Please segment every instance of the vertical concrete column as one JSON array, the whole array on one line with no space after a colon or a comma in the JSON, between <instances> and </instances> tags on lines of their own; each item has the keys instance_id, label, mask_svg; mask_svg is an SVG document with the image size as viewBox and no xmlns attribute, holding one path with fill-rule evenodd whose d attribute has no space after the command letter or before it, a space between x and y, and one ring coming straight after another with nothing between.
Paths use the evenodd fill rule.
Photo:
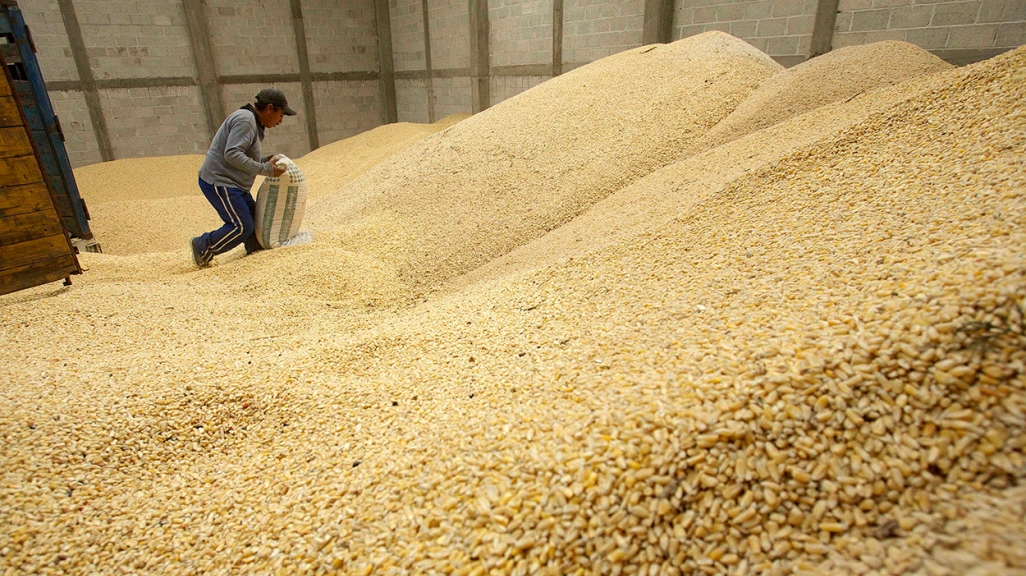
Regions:
<instances>
[{"instance_id":1,"label":"vertical concrete column","mask_svg":"<svg viewBox=\"0 0 1026 576\"><path fill-rule=\"evenodd\" d=\"M385 123L394 123L398 122L394 66L389 7L389 0L375 0L375 12L377 28L378 44L380 66L379 81L384 105Z\"/></svg>"},{"instance_id":2,"label":"vertical concrete column","mask_svg":"<svg viewBox=\"0 0 1026 576\"><path fill-rule=\"evenodd\" d=\"M115 158L106 122L99 99L95 79L93 75L77 15L72 0L58 0L59 7L65 26L74 60L101 156L102 161L109 161Z\"/></svg>"},{"instance_id":3,"label":"vertical concrete column","mask_svg":"<svg viewBox=\"0 0 1026 576\"><path fill-rule=\"evenodd\" d=\"M209 27L204 5L202 0L183 0L183 6L187 22L190 43L194 57L200 90L203 98L205 115L211 139L225 117L221 89L217 81L216 72L210 44Z\"/></svg>"},{"instance_id":4,"label":"vertical concrete column","mask_svg":"<svg viewBox=\"0 0 1026 576\"><path fill-rule=\"evenodd\" d=\"M645 6L642 42L645 45L659 43L669 43L672 39L672 27L674 0L645 0Z\"/></svg>"},{"instance_id":5,"label":"vertical concrete column","mask_svg":"<svg viewBox=\"0 0 1026 576\"><path fill-rule=\"evenodd\" d=\"M290 0L293 26L300 71L300 76L302 87L306 116L306 121L310 150L316 150L319 146L319 141L316 117L316 112L306 38L301 5L301 0Z\"/></svg>"},{"instance_id":6,"label":"vertical concrete column","mask_svg":"<svg viewBox=\"0 0 1026 576\"><path fill-rule=\"evenodd\" d=\"M488 0L469 0L470 40L471 62L472 98L472 112L476 113L486 110L490 105L490 65Z\"/></svg>"},{"instance_id":7,"label":"vertical concrete column","mask_svg":"<svg viewBox=\"0 0 1026 576\"><path fill-rule=\"evenodd\" d=\"M560 76L562 72L562 60L563 52L562 48L563 42L563 0L553 0L552 31L553 31L552 44L552 77Z\"/></svg>"},{"instance_id":8,"label":"vertical concrete column","mask_svg":"<svg viewBox=\"0 0 1026 576\"><path fill-rule=\"evenodd\" d=\"M832 48L832 42L838 8L839 0L819 0L817 6L812 35L809 58L812 58L829 52Z\"/></svg>"},{"instance_id":9,"label":"vertical concrete column","mask_svg":"<svg viewBox=\"0 0 1026 576\"><path fill-rule=\"evenodd\" d=\"M423 30L425 53L426 83L426 91L428 103L428 117L429 123L435 123L435 113L436 99L433 84L433 71L431 55L430 29L429 22L428 0L422 0Z\"/></svg>"}]
</instances>

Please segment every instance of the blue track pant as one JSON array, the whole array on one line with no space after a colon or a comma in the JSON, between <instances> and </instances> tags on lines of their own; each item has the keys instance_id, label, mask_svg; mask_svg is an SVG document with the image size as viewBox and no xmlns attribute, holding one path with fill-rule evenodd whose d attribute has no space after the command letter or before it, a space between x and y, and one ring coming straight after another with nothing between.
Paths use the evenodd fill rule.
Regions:
<instances>
[{"instance_id":1,"label":"blue track pant","mask_svg":"<svg viewBox=\"0 0 1026 576\"><path fill-rule=\"evenodd\" d=\"M254 218L256 203L249 191L237 188L212 185L199 178L199 186L207 199L216 210L225 225L200 237L200 247L205 255L210 256L228 252L245 241L248 254L255 247Z\"/></svg>"}]
</instances>

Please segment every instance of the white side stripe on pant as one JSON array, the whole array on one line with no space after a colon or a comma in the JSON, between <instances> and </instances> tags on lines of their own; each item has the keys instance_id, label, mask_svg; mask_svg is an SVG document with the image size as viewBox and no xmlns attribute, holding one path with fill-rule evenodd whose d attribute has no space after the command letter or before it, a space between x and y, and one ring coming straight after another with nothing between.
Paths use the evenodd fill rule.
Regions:
<instances>
[{"instance_id":1,"label":"white side stripe on pant","mask_svg":"<svg viewBox=\"0 0 1026 576\"><path fill-rule=\"evenodd\" d=\"M225 212L231 216L233 221L231 223L234 227L233 231L228 233L222 240L213 245L208 247L208 251L213 252L242 235L243 226L240 218L231 203L228 194L227 187L219 187L214 186L215 190L225 209Z\"/></svg>"}]
</instances>

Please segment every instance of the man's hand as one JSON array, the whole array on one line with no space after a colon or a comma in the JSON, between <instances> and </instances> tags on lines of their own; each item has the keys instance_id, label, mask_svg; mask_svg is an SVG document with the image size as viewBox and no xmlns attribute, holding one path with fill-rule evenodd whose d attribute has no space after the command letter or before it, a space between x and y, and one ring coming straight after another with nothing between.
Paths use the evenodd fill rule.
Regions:
<instances>
[{"instance_id":1,"label":"man's hand","mask_svg":"<svg viewBox=\"0 0 1026 576\"><path fill-rule=\"evenodd\" d=\"M273 176L278 177L282 175L287 169L279 166L278 162L285 157L281 154L274 154L268 158L268 159L272 165L273 171Z\"/></svg>"}]
</instances>

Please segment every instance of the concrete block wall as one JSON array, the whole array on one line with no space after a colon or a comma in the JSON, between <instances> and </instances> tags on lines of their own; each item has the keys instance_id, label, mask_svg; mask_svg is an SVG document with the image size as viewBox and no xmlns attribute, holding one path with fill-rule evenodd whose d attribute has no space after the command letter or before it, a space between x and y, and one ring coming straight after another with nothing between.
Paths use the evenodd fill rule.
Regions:
<instances>
[{"instance_id":1,"label":"concrete block wall","mask_svg":"<svg viewBox=\"0 0 1026 576\"><path fill-rule=\"evenodd\" d=\"M210 42L218 75L278 74L298 70L299 64L295 48L295 38L291 21L290 5L287 1L243 0L205 0Z\"/></svg>"},{"instance_id":2,"label":"concrete block wall","mask_svg":"<svg viewBox=\"0 0 1026 576\"><path fill-rule=\"evenodd\" d=\"M65 135L65 146L68 154L74 166L79 166L102 162L102 157L98 143L92 127L92 123L86 103L80 91L49 90L49 96L55 112L60 119L62 129Z\"/></svg>"},{"instance_id":3,"label":"concrete block wall","mask_svg":"<svg viewBox=\"0 0 1026 576\"><path fill-rule=\"evenodd\" d=\"M396 71L424 70L426 66L426 57L422 0L393 0L390 10L390 19L394 65Z\"/></svg>"},{"instance_id":4,"label":"concrete block wall","mask_svg":"<svg viewBox=\"0 0 1026 576\"><path fill-rule=\"evenodd\" d=\"M378 70L377 40L374 5L364 0L303 0L302 8L310 67L314 73L330 73L342 71L369 71ZM291 28L289 19L280 24ZM295 44L289 49L295 52Z\"/></svg>"},{"instance_id":5,"label":"concrete block wall","mask_svg":"<svg viewBox=\"0 0 1026 576\"><path fill-rule=\"evenodd\" d=\"M549 79L551 76L503 76L503 77L491 77L491 95L493 103L498 103L517 95Z\"/></svg>"},{"instance_id":6,"label":"concrete block wall","mask_svg":"<svg viewBox=\"0 0 1026 576\"><path fill-rule=\"evenodd\" d=\"M192 76L195 72L183 6L174 2L154 2L150 0L121 0L114 2L103 0L77 0L75 7L94 77L100 79Z\"/></svg>"},{"instance_id":7,"label":"concrete block wall","mask_svg":"<svg viewBox=\"0 0 1026 576\"><path fill-rule=\"evenodd\" d=\"M208 132L200 90L194 86L171 86L104 90L100 92L100 99L115 153L117 158L205 153L209 144L206 137Z\"/></svg>"},{"instance_id":8,"label":"concrete block wall","mask_svg":"<svg viewBox=\"0 0 1026 576\"><path fill-rule=\"evenodd\" d=\"M553 0L489 0L489 34L490 66L543 65L552 63L553 35Z\"/></svg>"},{"instance_id":9,"label":"concrete block wall","mask_svg":"<svg viewBox=\"0 0 1026 576\"><path fill-rule=\"evenodd\" d=\"M70 42L57 1L21 0L19 6L30 28L37 51L36 56L46 82L79 80Z\"/></svg>"},{"instance_id":10,"label":"concrete block wall","mask_svg":"<svg viewBox=\"0 0 1026 576\"><path fill-rule=\"evenodd\" d=\"M814 0L675 0L673 39L684 38L712 30L722 31L744 40L772 57L785 66L794 65L807 59L810 51L814 20L818 2Z\"/></svg>"},{"instance_id":11,"label":"concrete block wall","mask_svg":"<svg viewBox=\"0 0 1026 576\"><path fill-rule=\"evenodd\" d=\"M960 0L956 1L936 0L840 0L834 34L834 47L850 46L884 40L902 40L918 45L950 61L960 64L975 60L979 54L995 54L1026 43L1026 0Z\"/></svg>"},{"instance_id":12,"label":"concrete block wall","mask_svg":"<svg viewBox=\"0 0 1026 576\"><path fill-rule=\"evenodd\" d=\"M566 67L571 68L641 45L644 22L645 0L565 0L563 16L563 54L562 59Z\"/></svg>"},{"instance_id":13,"label":"concrete block wall","mask_svg":"<svg viewBox=\"0 0 1026 576\"><path fill-rule=\"evenodd\" d=\"M435 114L435 119L441 119L451 114L471 112L472 94L471 80L468 76L460 78L434 78L433 83L436 101Z\"/></svg>"},{"instance_id":14,"label":"concrete block wall","mask_svg":"<svg viewBox=\"0 0 1026 576\"><path fill-rule=\"evenodd\" d=\"M354 135L381 125L384 112L378 84L374 81L327 81L314 83L314 96L318 109L318 129L322 146Z\"/></svg>"},{"instance_id":15,"label":"concrete block wall","mask_svg":"<svg viewBox=\"0 0 1026 576\"><path fill-rule=\"evenodd\" d=\"M117 157L202 152L222 119L268 84L283 88L300 114L268 132L267 149L298 157L313 148L370 129L391 119L425 122L498 104L560 73L657 38L671 41L717 29L745 40L789 67L808 59L813 45L833 48L890 39L912 42L958 65L982 59L1026 43L1026 0L839 0L835 25L815 28L817 9L830 3L817 0L61 0L20 0L19 4L36 40L38 58L66 135L69 154L75 166ZM387 31L392 45L382 46L378 39ZM81 79L77 68L84 63L88 75ZM72 6L74 18L61 11ZM471 21L488 24L472 28Z\"/></svg>"},{"instance_id":16,"label":"concrete block wall","mask_svg":"<svg viewBox=\"0 0 1026 576\"><path fill-rule=\"evenodd\" d=\"M429 123L429 98L426 79L397 79L396 84L397 104L398 122Z\"/></svg>"},{"instance_id":17,"label":"concrete block wall","mask_svg":"<svg viewBox=\"0 0 1026 576\"><path fill-rule=\"evenodd\" d=\"M470 65L470 44L469 11L467 0L429 0L428 5L432 66L434 70L468 69ZM469 107L469 97L467 101Z\"/></svg>"},{"instance_id":18,"label":"concrete block wall","mask_svg":"<svg viewBox=\"0 0 1026 576\"><path fill-rule=\"evenodd\" d=\"M265 148L297 157L311 150L309 131L314 130L321 145L373 128L385 121L379 77L378 33L374 3L363 0L304 0L300 1L317 127L308 126L293 16L294 0L204 0L193 4L202 6L208 34L206 39L213 64L214 94L203 93L185 0L71 0L98 105L91 109L86 100L87 79L79 78L71 36L59 3L54 0L18 0L37 47L37 56L55 108L64 128L69 156L75 167L115 158L206 152L212 135L225 116L252 99L260 88L274 84L285 91L299 115L268 131ZM211 127L206 117L211 98L217 98L220 108ZM111 145L105 154L100 134L105 134Z\"/></svg>"}]
</instances>

